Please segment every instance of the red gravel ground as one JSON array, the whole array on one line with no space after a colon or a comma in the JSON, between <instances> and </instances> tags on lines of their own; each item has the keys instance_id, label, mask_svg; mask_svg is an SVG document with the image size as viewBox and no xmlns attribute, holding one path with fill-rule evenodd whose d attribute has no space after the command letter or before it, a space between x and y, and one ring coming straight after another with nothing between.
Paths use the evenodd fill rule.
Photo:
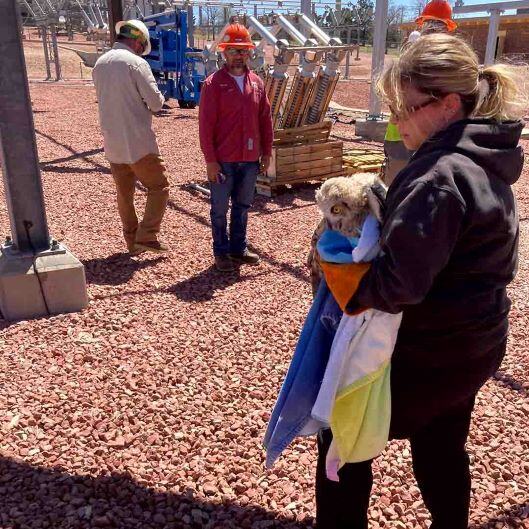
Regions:
<instances>
[{"instance_id":1,"label":"red gravel ground","mask_svg":"<svg viewBox=\"0 0 529 529\"><path fill-rule=\"evenodd\" d=\"M0 529L120 527L127 529L312 527L315 450L313 439L297 442L271 471L264 471L261 441L269 413L286 370L311 298L305 261L310 235L318 219L312 186L274 199L258 198L250 217L249 239L264 259L259 267L245 267L230 276L212 270L208 202L187 189L186 184L203 178L204 170L197 137L197 110L171 109L154 122L169 171L172 194L162 232L171 249L167 257L139 257L131 261L125 255L115 203L114 185L102 152L93 87L69 85L32 85L32 96L50 232L64 242L85 263L91 305L81 313L13 323L0 322ZM521 216L520 271L510 290L513 300L512 323L508 354L496 379L489 382L479 396L469 441L473 479L472 523L474 529L529 528L529 362L528 358L529 298L529 169L516 186ZM370 513L374 528L427 529L428 517L412 475L408 443L393 442L375 464L375 485ZM334 134L354 141L351 127L343 124L335 127ZM9 231L4 199L0 201L0 224ZM137 203L145 203L140 191Z\"/></svg>"}]
</instances>

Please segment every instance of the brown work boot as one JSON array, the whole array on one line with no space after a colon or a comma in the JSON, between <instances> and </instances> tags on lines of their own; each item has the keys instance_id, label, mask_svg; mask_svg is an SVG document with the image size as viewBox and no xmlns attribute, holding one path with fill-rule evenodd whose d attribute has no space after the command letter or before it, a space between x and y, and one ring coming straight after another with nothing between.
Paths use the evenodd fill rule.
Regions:
<instances>
[{"instance_id":1,"label":"brown work boot","mask_svg":"<svg viewBox=\"0 0 529 529\"><path fill-rule=\"evenodd\" d=\"M260 260L259 256L256 254L251 252L246 248L243 253L239 254L230 254L230 258L234 261L239 263L248 264L258 264Z\"/></svg>"},{"instance_id":2,"label":"brown work boot","mask_svg":"<svg viewBox=\"0 0 529 529\"><path fill-rule=\"evenodd\" d=\"M135 247L142 251L146 251L156 253L164 253L168 251L168 246L163 243L159 241L150 241L148 242L137 242Z\"/></svg>"},{"instance_id":3,"label":"brown work boot","mask_svg":"<svg viewBox=\"0 0 529 529\"><path fill-rule=\"evenodd\" d=\"M232 261L229 256L225 255L218 255L216 256L215 257L215 265L218 271L225 272L229 272L234 271L235 268Z\"/></svg>"},{"instance_id":4,"label":"brown work boot","mask_svg":"<svg viewBox=\"0 0 529 529\"><path fill-rule=\"evenodd\" d=\"M128 252L129 256L133 257L139 255L145 251L144 249L139 247L136 245L132 246L129 246L128 248Z\"/></svg>"}]
</instances>

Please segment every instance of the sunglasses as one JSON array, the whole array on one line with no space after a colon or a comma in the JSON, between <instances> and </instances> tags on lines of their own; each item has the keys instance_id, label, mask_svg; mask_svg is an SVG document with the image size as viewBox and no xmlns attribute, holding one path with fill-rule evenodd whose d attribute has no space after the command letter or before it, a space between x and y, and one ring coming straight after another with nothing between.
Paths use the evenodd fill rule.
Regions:
<instances>
[{"instance_id":1,"label":"sunglasses","mask_svg":"<svg viewBox=\"0 0 529 529\"><path fill-rule=\"evenodd\" d=\"M238 49L232 48L230 48L225 50L226 54L233 57L238 55L242 56L246 56L250 54L250 50L242 48Z\"/></svg>"},{"instance_id":2,"label":"sunglasses","mask_svg":"<svg viewBox=\"0 0 529 529\"><path fill-rule=\"evenodd\" d=\"M431 98L420 104L412 106L406 107L403 112L398 112L389 104L389 109L391 113L393 118L397 120L404 120L409 119L411 115L424 108L440 100L440 98L432 96Z\"/></svg>"}]
</instances>

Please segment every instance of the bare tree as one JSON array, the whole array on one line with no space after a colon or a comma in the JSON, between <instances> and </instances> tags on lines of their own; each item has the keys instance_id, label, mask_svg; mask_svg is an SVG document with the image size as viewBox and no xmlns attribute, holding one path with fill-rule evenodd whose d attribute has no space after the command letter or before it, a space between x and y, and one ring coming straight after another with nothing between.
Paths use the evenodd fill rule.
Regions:
<instances>
[{"instance_id":1,"label":"bare tree","mask_svg":"<svg viewBox=\"0 0 529 529\"><path fill-rule=\"evenodd\" d=\"M403 21L406 8L404 5L397 5L390 1L388 8L387 19L387 24L388 28L392 28L393 26L401 24Z\"/></svg>"},{"instance_id":2,"label":"bare tree","mask_svg":"<svg viewBox=\"0 0 529 529\"><path fill-rule=\"evenodd\" d=\"M222 18L223 14L222 8L213 6L206 6L206 18L208 26L212 26L212 39L215 40L215 28L216 26Z\"/></svg>"},{"instance_id":3,"label":"bare tree","mask_svg":"<svg viewBox=\"0 0 529 529\"><path fill-rule=\"evenodd\" d=\"M388 46L391 43L398 44L401 40L401 35L400 26L403 22L406 9L405 5L397 4L393 3L395 2L390 1L388 8L387 19L387 37L386 42Z\"/></svg>"},{"instance_id":4,"label":"bare tree","mask_svg":"<svg viewBox=\"0 0 529 529\"><path fill-rule=\"evenodd\" d=\"M414 0L414 1L410 8L409 8L413 17L417 17L420 16L427 3L427 0Z\"/></svg>"},{"instance_id":5,"label":"bare tree","mask_svg":"<svg viewBox=\"0 0 529 529\"><path fill-rule=\"evenodd\" d=\"M356 27L361 38L364 43L368 41L373 24L374 18L374 2L371 0L357 0L356 4L352 5L352 13L353 17L352 21L352 25Z\"/></svg>"}]
</instances>

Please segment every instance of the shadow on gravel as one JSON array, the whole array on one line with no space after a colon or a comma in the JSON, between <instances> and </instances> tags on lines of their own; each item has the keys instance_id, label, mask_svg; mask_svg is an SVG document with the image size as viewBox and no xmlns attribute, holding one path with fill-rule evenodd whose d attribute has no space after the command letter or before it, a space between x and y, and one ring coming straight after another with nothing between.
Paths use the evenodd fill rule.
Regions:
<instances>
[{"instance_id":1,"label":"shadow on gravel","mask_svg":"<svg viewBox=\"0 0 529 529\"><path fill-rule=\"evenodd\" d=\"M304 266L297 266L277 260L269 254L261 250L257 246L249 244L249 249L259 254L261 260L285 272L302 281L309 282L309 274L308 269ZM193 219L197 222L205 226L210 227L210 222L203 216L193 212L179 205L174 200L169 199L167 206L167 208L187 216ZM145 192L145 187L138 182L136 184L136 188ZM307 242L307 248L310 241L310 237ZM310 236L313 235L311 231Z\"/></svg>"},{"instance_id":2,"label":"shadow on gravel","mask_svg":"<svg viewBox=\"0 0 529 529\"><path fill-rule=\"evenodd\" d=\"M117 285L127 283L137 271L149 267L154 266L162 260L167 258L164 256L159 256L154 258L141 260L131 259L128 253L117 253L110 256L81 261L85 267L87 283L91 284L106 285Z\"/></svg>"},{"instance_id":3,"label":"shadow on gravel","mask_svg":"<svg viewBox=\"0 0 529 529\"><path fill-rule=\"evenodd\" d=\"M60 163L75 160L80 158L86 160L90 156L101 153L105 150L102 148L98 148L79 153L75 153L69 156L41 162L44 166L45 165Z\"/></svg>"},{"instance_id":4,"label":"shadow on gravel","mask_svg":"<svg viewBox=\"0 0 529 529\"><path fill-rule=\"evenodd\" d=\"M182 281L164 290L165 292L174 294L178 298L183 301L190 302L195 301L200 302L212 300L217 291L223 290L235 284L240 284L245 281L252 280L261 275L265 275L265 271L250 275L241 277L239 268L230 273L223 273L218 271L212 266L207 269L192 277Z\"/></svg>"},{"instance_id":5,"label":"shadow on gravel","mask_svg":"<svg viewBox=\"0 0 529 529\"><path fill-rule=\"evenodd\" d=\"M499 516L494 517L483 523L471 525L469 529L496 529L498 526L506 529L523 529L528 527L527 522L529 519L529 501L528 501L521 504L513 506L499 514Z\"/></svg>"},{"instance_id":6,"label":"shadow on gravel","mask_svg":"<svg viewBox=\"0 0 529 529\"><path fill-rule=\"evenodd\" d=\"M292 211L314 206L314 203L309 203L305 204L293 204L289 206L276 209L272 210L268 209L262 209L256 212L256 215L259 216L271 215L282 212L288 211Z\"/></svg>"},{"instance_id":7,"label":"shadow on gravel","mask_svg":"<svg viewBox=\"0 0 529 529\"><path fill-rule=\"evenodd\" d=\"M110 171L109 167L101 164L89 158L93 154L91 151L83 152L79 152L74 149L70 146L64 143L60 142L51 136L40 131L35 128L35 133L47 139L53 143L72 153L72 157L65 157L68 159L81 159L89 164L90 164L100 171L109 173ZM44 167L41 167L42 170L58 170L56 169L48 169L47 164L52 162L44 162ZM63 172L80 172L68 168L68 171Z\"/></svg>"},{"instance_id":8,"label":"shadow on gravel","mask_svg":"<svg viewBox=\"0 0 529 529\"><path fill-rule=\"evenodd\" d=\"M493 377L494 380L501 383L506 386L512 390L517 392L524 396L524 397L529 398L529 390L524 387L521 383L515 380L512 376L502 372L498 371Z\"/></svg>"},{"instance_id":9,"label":"shadow on gravel","mask_svg":"<svg viewBox=\"0 0 529 529\"><path fill-rule=\"evenodd\" d=\"M299 529L313 527L310 523L298 523L279 517L259 506L240 506L231 502L215 503L195 498L192 490L182 493L158 492L137 482L130 475L122 473L96 477L69 474L60 470L31 466L24 462L8 458L0 458L0 527L23 529L90 529L94 528L149 529L261 529L269 528L286 529Z\"/></svg>"}]
</instances>

